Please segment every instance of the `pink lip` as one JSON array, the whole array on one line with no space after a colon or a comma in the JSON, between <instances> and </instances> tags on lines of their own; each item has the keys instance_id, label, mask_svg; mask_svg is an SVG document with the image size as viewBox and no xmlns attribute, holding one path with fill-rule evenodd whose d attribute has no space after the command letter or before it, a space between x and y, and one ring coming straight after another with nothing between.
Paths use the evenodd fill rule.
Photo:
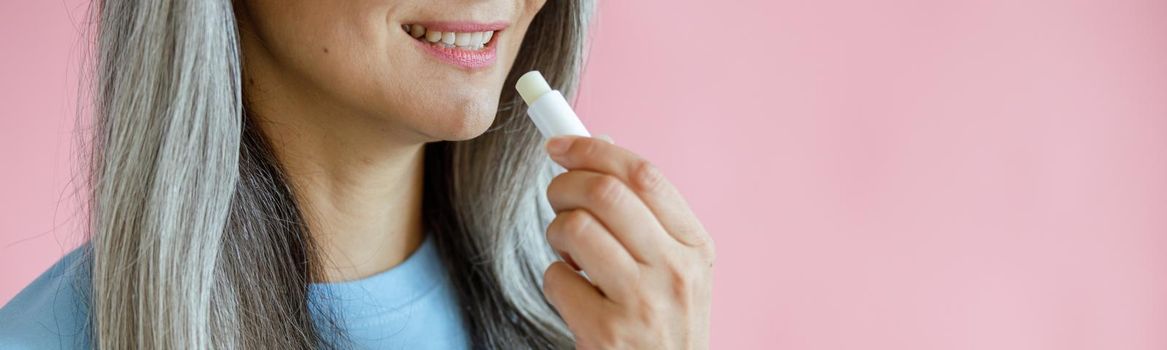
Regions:
<instances>
[{"instance_id":1,"label":"pink lip","mask_svg":"<svg viewBox=\"0 0 1167 350\"><path fill-rule=\"evenodd\" d=\"M507 27L507 22L480 23L470 22L412 22L426 27L427 31L432 30L444 32L472 32L497 31L492 39L480 50L470 50L455 48L448 48L433 44L427 41L409 37L424 50L439 60L452 65L468 69L476 69L485 68L493 65L497 58L495 45L503 29Z\"/></svg>"},{"instance_id":2,"label":"pink lip","mask_svg":"<svg viewBox=\"0 0 1167 350\"><path fill-rule=\"evenodd\" d=\"M470 69L484 68L493 65L496 60L496 51L494 46L489 43L487 46L480 50L469 50L454 48L447 48L439 46L426 42L415 40L416 44L420 46L426 51L441 61L457 66ZM493 37L491 43L494 43Z\"/></svg>"}]
</instances>

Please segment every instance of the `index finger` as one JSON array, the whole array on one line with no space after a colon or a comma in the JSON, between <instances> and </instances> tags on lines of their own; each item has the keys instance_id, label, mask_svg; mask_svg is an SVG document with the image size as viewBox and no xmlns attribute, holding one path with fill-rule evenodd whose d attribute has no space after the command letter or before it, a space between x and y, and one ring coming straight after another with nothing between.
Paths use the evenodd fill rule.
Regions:
<instances>
[{"instance_id":1,"label":"index finger","mask_svg":"<svg viewBox=\"0 0 1167 350\"><path fill-rule=\"evenodd\" d=\"M701 225L677 189L651 163L632 152L608 142L594 138L571 136L560 136L547 141L547 150L553 160L565 168L573 170L588 170L612 175L627 184L649 208L673 238L689 246L701 246L706 244L709 240Z\"/></svg>"}]
</instances>

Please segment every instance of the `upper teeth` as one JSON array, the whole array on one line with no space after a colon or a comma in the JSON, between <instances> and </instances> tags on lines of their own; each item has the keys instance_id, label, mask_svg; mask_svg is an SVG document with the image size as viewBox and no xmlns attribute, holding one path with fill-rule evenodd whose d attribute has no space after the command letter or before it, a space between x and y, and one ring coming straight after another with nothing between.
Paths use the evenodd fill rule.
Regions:
<instances>
[{"instance_id":1,"label":"upper teeth","mask_svg":"<svg viewBox=\"0 0 1167 350\"><path fill-rule=\"evenodd\" d=\"M456 47L464 49L481 49L492 39L494 31L474 32L452 32L428 31L424 26L415 24L413 25L404 25L403 29L413 37L433 43L437 45L442 45L448 47Z\"/></svg>"}]
</instances>

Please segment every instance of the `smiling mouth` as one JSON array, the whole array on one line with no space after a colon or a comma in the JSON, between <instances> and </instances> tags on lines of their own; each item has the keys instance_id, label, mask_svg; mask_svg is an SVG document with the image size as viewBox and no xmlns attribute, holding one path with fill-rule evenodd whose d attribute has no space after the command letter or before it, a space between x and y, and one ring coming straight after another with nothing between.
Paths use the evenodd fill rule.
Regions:
<instances>
[{"instance_id":1,"label":"smiling mouth","mask_svg":"<svg viewBox=\"0 0 1167 350\"><path fill-rule=\"evenodd\" d=\"M498 30L470 31L461 32L449 31L442 31L431 29L427 29L423 24L405 24L401 28L412 37L420 42L440 48L476 51L480 51L492 46Z\"/></svg>"}]
</instances>

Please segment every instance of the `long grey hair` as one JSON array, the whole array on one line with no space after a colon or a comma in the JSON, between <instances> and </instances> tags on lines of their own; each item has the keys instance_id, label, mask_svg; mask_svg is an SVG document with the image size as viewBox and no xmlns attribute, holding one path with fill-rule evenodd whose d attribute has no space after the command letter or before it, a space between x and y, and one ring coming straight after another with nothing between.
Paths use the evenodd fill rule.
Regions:
<instances>
[{"instance_id":1,"label":"long grey hair","mask_svg":"<svg viewBox=\"0 0 1167 350\"><path fill-rule=\"evenodd\" d=\"M91 12L96 23L93 75L94 106L89 175L92 272L92 342L102 349L145 348L266 348L297 349L346 347L322 334L338 330L331 322L313 317L308 287L319 275L317 250L292 191L272 151L245 108L237 27L231 0L97 0ZM509 88L504 90L494 124L484 135L468 141L432 143L426 146L423 215L457 290L474 346L482 348L560 348L573 346L573 338L540 291L542 271L555 256L541 236L551 214L541 188L549 179L547 158L540 153L540 137L525 117L520 98ZM590 0L550 0L534 18L505 86L512 86L520 73L538 68L556 88L570 94L578 80L586 28L593 7Z\"/></svg>"}]
</instances>

